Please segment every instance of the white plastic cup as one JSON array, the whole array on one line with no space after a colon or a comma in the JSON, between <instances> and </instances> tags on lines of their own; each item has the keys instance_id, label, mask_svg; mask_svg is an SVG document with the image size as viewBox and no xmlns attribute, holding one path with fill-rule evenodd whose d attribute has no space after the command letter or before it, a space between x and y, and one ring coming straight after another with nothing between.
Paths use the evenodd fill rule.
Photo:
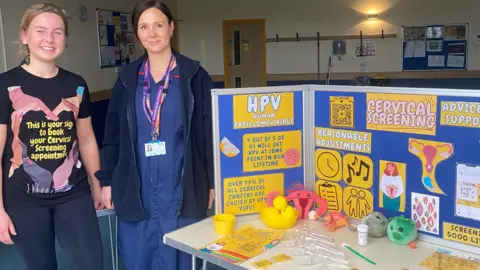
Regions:
<instances>
[{"instance_id":1,"label":"white plastic cup","mask_svg":"<svg viewBox=\"0 0 480 270\"><path fill-rule=\"evenodd\" d=\"M357 238L358 245L362 246L366 246L368 243L368 229L369 229L368 225L364 224L359 224L357 227L358 240Z\"/></svg>"}]
</instances>

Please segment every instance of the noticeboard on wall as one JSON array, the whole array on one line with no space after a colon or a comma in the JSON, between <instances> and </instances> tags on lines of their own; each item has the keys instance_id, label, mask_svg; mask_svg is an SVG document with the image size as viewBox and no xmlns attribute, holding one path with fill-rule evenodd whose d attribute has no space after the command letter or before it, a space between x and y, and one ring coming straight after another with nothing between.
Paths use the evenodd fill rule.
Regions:
<instances>
[{"instance_id":1,"label":"noticeboard on wall","mask_svg":"<svg viewBox=\"0 0 480 270\"><path fill-rule=\"evenodd\" d=\"M403 26L402 55L404 71L427 70L466 70L468 57L468 40L469 26L467 22L463 24L429 25L409 26Z\"/></svg>"},{"instance_id":2,"label":"noticeboard on wall","mask_svg":"<svg viewBox=\"0 0 480 270\"><path fill-rule=\"evenodd\" d=\"M103 68L115 67L130 63L132 61L136 58L135 53L135 35L132 28L131 21L131 13L120 12L102 9L96 9L98 38L100 67Z\"/></svg>"}]
</instances>

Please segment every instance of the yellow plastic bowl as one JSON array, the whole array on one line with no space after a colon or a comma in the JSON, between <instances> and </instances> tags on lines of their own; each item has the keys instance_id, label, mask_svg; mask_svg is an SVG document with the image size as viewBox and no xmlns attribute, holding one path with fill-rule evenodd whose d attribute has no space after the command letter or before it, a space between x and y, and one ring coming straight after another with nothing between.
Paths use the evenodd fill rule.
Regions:
<instances>
[{"instance_id":1,"label":"yellow plastic bowl","mask_svg":"<svg viewBox=\"0 0 480 270\"><path fill-rule=\"evenodd\" d=\"M235 216L231 214L218 214L213 217L214 226L216 234L224 234L222 235L234 233L233 232L235 227Z\"/></svg>"},{"instance_id":2,"label":"yellow plastic bowl","mask_svg":"<svg viewBox=\"0 0 480 270\"><path fill-rule=\"evenodd\" d=\"M274 210L278 212L279 211L272 207L265 207L267 208L263 208L260 212L260 216L264 224L268 227L274 229L287 229L292 228L295 224L298 218L299 214L296 210L295 215L291 217L287 217L280 215L282 214L274 215L270 214Z\"/></svg>"}]
</instances>

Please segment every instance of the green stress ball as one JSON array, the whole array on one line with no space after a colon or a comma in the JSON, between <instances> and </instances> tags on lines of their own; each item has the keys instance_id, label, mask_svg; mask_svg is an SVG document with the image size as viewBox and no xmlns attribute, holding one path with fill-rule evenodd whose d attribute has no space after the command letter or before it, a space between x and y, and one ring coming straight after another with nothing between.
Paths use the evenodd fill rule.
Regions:
<instances>
[{"instance_id":1,"label":"green stress ball","mask_svg":"<svg viewBox=\"0 0 480 270\"><path fill-rule=\"evenodd\" d=\"M371 237L378 238L383 237L386 235L388 220L382 213L376 211L372 213L363 218L361 223L367 225L369 229L368 230L368 235Z\"/></svg>"},{"instance_id":2,"label":"green stress ball","mask_svg":"<svg viewBox=\"0 0 480 270\"><path fill-rule=\"evenodd\" d=\"M410 245L411 248L416 248L415 241L417 237L417 229L414 221L403 216L399 216L391 219L388 224L387 231L388 238L394 243L398 245Z\"/></svg>"}]
</instances>

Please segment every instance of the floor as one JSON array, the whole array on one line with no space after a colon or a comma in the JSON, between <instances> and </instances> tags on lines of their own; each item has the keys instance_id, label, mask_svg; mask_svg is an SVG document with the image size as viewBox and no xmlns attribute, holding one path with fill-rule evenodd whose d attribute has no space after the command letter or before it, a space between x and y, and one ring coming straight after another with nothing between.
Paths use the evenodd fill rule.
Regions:
<instances>
[{"instance_id":1,"label":"floor","mask_svg":"<svg viewBox=\"0 0 480 270\"><path fill-rule=\"evenodd\" d=\"M0 243L0 269L17 270L21 270L25 269L23 262L19 255L13 246L7 246ZM110 244L108 217L100 217L99 220L100 227L101 229L102 241L104 244L103 252L104 251L104 270L112 269L112 260L111 253ZM64 253L61 248L57 241L57 250L58 270L68 270L69 268L67 260ZM208 263L207 268L209 270L219 270L224 269ZM128 270L123 268L120 260L119 267L120 270Z\"/></svg>"}]
</instances>

